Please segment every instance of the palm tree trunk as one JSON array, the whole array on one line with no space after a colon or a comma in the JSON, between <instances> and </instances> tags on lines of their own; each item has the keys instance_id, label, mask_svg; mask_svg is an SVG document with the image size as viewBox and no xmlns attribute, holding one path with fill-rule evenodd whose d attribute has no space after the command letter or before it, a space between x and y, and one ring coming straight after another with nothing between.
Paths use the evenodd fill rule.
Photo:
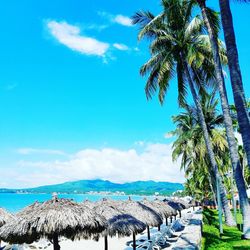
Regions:
<instances>
[{"instance_id":1,"label":"palm tree trunk","mask_svg":"<svg viewBox=\"0 0 250 250\"><path fill-rule=\"evenodd\" d=\"M209 135L203 112L201 104L198 96L197 95L191 75L189 70L188 65L185 60L181 60L183 61L185 73L187 77L190 88L196 107L197 107L200 125L202 129L207 151L212 169L212 174L218 181L219 187L222 206L224 212L225 218L225 223L230 226L234 226L237 224L234 220L229 207L227 198L225 188L218 170L218 167L215 158L211 141Z\"/></svg>"},{"instance_id":2,"label":"palm tree trunk","mask_svg":"<svg viewBox=\"0 0 250 250\"><path fill-rule=\"evenodd\" d=\"M215 206L218 206L216 196L216 191L215 182L213 181L212 180L211 174L210 173L209 179L209 183L211 191L213 195L214 203L215 201Z\"/></svg>"},{"instance_id":3,"label":"palm tree trunk","mask_svg":"<svg viewBox=\"0 0 250 250\"><path fill-rule=\"evenodd\" d=\"M247 195L246 188L242 172L242 168L239 159L236 140L235 139L233 128L232 121L230 114L228 101L225 87L225 83L219 53L219 49L216 35L211 27L209 19L207 15L206 8L205 0L198 0L200 7L202 11L203 18L209 34L210 40L212 47L216 74L216 78L219 90L224 119L224 123L226 130L227 138L234 175L239 195L240 204L242 209L243 217L243 233L245 238L250 238L250 206Z\"/></svg>"},{"instance_id":4,"label":"palm tree trunk","mask_svg":"<svg viewBox=\"0 0 250 250\"><path fill-rule=\"evenodd\" d=\"M229 0L220 0L220 7L224 34L227 50L228 63L229 67L231 82L236 110L237 112L237 117L240 129L240 132L242 136L243 144L247 157L249 169L250 167L250 124L249 115L247 110L246 101L243 84L240 66L239 63L238 52L237 48L232 15Z\"/></svg>"}]
</instances>

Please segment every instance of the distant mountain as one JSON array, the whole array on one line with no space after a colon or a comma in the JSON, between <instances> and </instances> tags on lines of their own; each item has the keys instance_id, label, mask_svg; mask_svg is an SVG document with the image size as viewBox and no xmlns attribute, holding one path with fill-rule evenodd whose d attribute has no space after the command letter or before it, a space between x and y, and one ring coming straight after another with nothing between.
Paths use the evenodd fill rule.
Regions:
<instances>
[{"instance_id":1,"label":"distant mountain","mask_svg":"<svg viewBox=\"0 0 250 250\"><path fill-rule=\"evenodd\" d=\"M140 181L121 184L115 183L108 181L102 180L96 179L98 180L83 180L70 182L66 182L61 184L42 186L34 188L22 189L16 190L4 189L0 189L0 193L3 192L18 192L41 193L50 193L54 192L61 193L77 193L98 192L109 192L113 193L118 192L123 192L126 194L153 194L157 192L160 194L170 194L178 190L183 190L183 185L180 183L163 182L147 181Z\"/></svg>"}]
</instances>

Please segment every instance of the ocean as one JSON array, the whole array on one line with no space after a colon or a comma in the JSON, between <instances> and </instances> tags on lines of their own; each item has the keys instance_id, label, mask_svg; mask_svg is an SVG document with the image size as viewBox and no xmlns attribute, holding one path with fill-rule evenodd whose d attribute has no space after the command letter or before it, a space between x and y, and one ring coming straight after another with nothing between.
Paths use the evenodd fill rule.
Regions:
<instances>
[{"instance_id":1,"label":"ocean","mask_svg":"<svg viewBox=\"0 0 250 250\"><path fill-rule=\"evenodd\" d=\"M0 207L4 208L10 212L14 213L19 211L23 209L25 207L29 205L30 205L36 201L42 202L51 199L52 195L50 194L30 194L8 193L1 193L0 196ZM105 195L79 194L59 194L58 197L61 198L66 198L75 200L77 202L81 202L87 199L91 201L95 201L99 200L103 198L110 198L116 200L127 200L129 196L125 195ZM130 197L133 198L131 199L138 201L142 200L145 196L140 196L134 195Z\"/></svg>"}]
</instances>

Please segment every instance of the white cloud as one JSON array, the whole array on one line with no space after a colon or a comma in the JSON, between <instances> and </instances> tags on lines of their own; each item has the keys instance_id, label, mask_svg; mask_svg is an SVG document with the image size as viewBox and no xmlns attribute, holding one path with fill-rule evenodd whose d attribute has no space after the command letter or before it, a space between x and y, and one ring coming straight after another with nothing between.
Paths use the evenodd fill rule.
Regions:
<instances>
[{"instance_id":1,"label":"white cloud","mask_svg":"<svg viewBox=\"0 0 250 250\"><path fill-rule=\"evenodd\" d=\"M129 49L127 45L118 43L114 43L113 45L116 49L124 51L129 50Z\"/></svg>"},{"instance_id":2,"label":"white cloud","mask_svg":"<svg viewBox=\"0 0 250 250\"><path fill-rule=\"evenodd\" d=\"M113 15L104 11L100 11L99 10L98 15L107 19L111 22L114 23L120 24L120 25L129 27L133 26L131 18L128 17L120 14L116 15Z\"/></svg>"},{"instance_id":3,"label":"white cloud","mask_svg":"<svg viewBox=\"0 0 250 250\"><path fill-rule=\"evenodd\" d=\"M75 51L82 53L82 54L89 55L104 56L110 46L108 43L103 42L91 37L85 36L80 34L81 32L80 28L77 26L68 24L68 23L64 21L60 22L54 21L53 20L47 22L47 26L51 34L62 44Z\"/></svg>"},{"instance_id":4,"label":"white cloud","mask_svg":"<svg viewBox=\"0 0 250 250\"><path fill-rule=\"evenodd\" d=\"M137 146L145 146L146 142L144 141L136 141L134 144Z\"/></svg>"},{"instance_id":5,"label":"white cloud","mask_svg":"<svg viewBox=\"0 0 250 250\"><path fill-rule=\"evenodd\" d=\"M169 139L173 137L173 134L170 132L168 132L164 134L164 138L167 139Z\"/></svg>"},{"instance_id":6,"label":"white cloud","mask_svg":"<svg viewBox=\"0 0 250 250\"><path fill-rule=\"evenodd\" d=\"M130 18L126 16L120 15L116 15L113 20L115 22L121 25L131 27L129 26L133 26L132 23L132 22L131 18Z\"/></svg>"},{"instance_id":7,"label":"white cloud","mask_svg":"<svg viewBox=\"0 0 250 250\"><path fill-rule=\"evenodd\" d=\"M57 155L65 155L65 152L58 150L43 149L27 148L21 148L17 149L17 152L22 155L38 154L42 154Z\"/></svg>"},{"instance_id":8,"label":"white cloud","mask_svg":"<svg viewBox=\"0 0 250 250\"><path fill-rule=\"evenodd\" d=\"M84 179L93 179L100 178L120 183L141 180L148 180L163 181L180 182L184 182L184 173L179 170L179 162L173 163L171 155L172 151L172 144L145 144L144 148L140 149L140 153L134 149L125 150L121 150L113 148L104 148L100 150L94 149L84 149L76 153L66 160L38 161L30 161L22 160L18 162L18 167L15 171L18 179L13 182L22 187L43 185L48 184L53 184L66 181Z\"/></svg>"}]
</instances>

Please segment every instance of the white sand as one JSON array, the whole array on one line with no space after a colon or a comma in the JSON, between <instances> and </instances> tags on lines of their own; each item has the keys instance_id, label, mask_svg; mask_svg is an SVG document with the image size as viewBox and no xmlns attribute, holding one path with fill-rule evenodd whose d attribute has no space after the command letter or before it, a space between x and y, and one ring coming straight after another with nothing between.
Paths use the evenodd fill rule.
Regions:
<instances>
[{"instance_id":1,"label":"white sand","mask_svg":"<svg viewBox=\"0 0 250 250\"><path fill-rule=\"evenodd\" d=\"M104 239L102 238L100 238L98 242L91 240L86 240L74 241L74 242L67 240L60 242L61 249L64 250L72 249L77 250L85 250L83 249L90 250L100 250L104 249ZM108 245L110 250L122 250L126 248L126 242L132 240L132 237L120 238L115 238L117 237L110 238L109 236L108 241ZM50 250L53 250L53 246L51 246L46 249Z\"/></svg>"}]
</instances>

